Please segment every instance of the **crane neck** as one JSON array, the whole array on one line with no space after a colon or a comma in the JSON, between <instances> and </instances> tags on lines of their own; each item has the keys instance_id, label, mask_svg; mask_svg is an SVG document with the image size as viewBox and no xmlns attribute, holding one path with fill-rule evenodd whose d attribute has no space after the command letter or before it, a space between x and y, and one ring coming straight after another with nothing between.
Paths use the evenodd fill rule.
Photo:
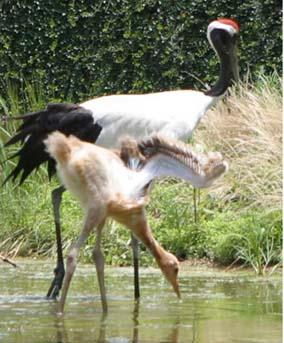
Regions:
<instances>
[{"instance_id":1,"label":"crane neck","mask_svg":"<svg viewBox=\"0 0 284 343\"><path fill-rule=\"evenodd\" d=\"M217 97L222 95L226 92L228 88L232 83L234 79L234 76L232 71L232 67L229 56L222 56L222 58L219 54L220 60L220 68L219 77L215 84L208 90L204 92L204 94L213 97Z\"/></svg>"},{"instance_id":2,"label":"crane neck","mask_svg":"<svg viewBox=\"0 0 284 343\"><path fill-rule=\"evenodd\" d=\"M220 64L220 68L219 77L215 84L204 94L213 97L218 97L224 94L228 88L233 82L238 80L238 66L236 40L237 36L231 36L231 34L221 29L214 29L208 34L208 39L211 45L219 58Z\"/></svg>"}]
</instances>

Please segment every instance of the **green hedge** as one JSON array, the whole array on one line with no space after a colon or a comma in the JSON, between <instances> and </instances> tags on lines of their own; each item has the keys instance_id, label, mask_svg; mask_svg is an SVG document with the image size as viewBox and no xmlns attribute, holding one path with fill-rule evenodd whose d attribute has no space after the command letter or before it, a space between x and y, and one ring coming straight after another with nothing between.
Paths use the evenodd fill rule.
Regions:
<instances>
[{"instance_id":1,"label":"green hedge","mask_svg":"<svg viewBox=\"0 0 284 343\"><path fill-rule=\"evenodd\" d=\"M210 1L198 0L135 0L101 0L91 1L27 0L19 1L9 0L0 2L0 95L5 96L7 85L12 84L22 88L24 81L35 82L39 81L46 85L46 98L71 99L75 101L96 95L123 92L143 92L176 88L203 87L197 78L208 83L214 82L218 72L218 62L206 39L206 29L209 22L218 17L234 17L241 23L240 60L241 72L244 74L248 68L253 72L263 68L268 72L275 69L282 73L282 44L281 40L282 6L280 0L230 0L214 0Z\"/></svg>"}]
</instances>

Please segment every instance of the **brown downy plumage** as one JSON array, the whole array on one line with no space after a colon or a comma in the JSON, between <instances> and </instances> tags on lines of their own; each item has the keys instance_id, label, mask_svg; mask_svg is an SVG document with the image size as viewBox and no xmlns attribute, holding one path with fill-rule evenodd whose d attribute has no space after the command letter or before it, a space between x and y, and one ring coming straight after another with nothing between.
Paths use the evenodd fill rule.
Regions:
<instances>
[{"instance_id":1,"label":"brown downy plumage","mask_svg":"<svg viewBox=\"0 0 284 343\"><path fill-rule=\"evenodd\" d=\"M125 225L137 238L143 242L152 254L161 270L172 286L176 294L180 296L178 280L178 261L175 256L163 249L154 238L145 216L145 205L148 200L149 192L145 192L153 179L167 175L185 179L196 185L206 186L209 180L212 184L212 171L220 167L214 175L214 179L225 171L227 166L219 153L203 154L195 154L188 145L175 141L156 136L140 142L127 138L122 143L122 148L120 152L113 152L89 143L83 142L73 136L67 137L58 132L54 132L45 141L48 153L56 160L59 175L65 187L71 191L79 200L85 211L85 220L83 228L77 241L72 247L67 258L66 271L61 298L59 304L59 312L63 312L65 302L70 282L75 269L77 256L80 248L95 226L97 234L96 243L93 254L96 265L101 295L103 310L107 310L106 294L104 283L104 267L103 256L100 248L101 234L105 221L110 217Z\"/></svg>"}]
</instances>

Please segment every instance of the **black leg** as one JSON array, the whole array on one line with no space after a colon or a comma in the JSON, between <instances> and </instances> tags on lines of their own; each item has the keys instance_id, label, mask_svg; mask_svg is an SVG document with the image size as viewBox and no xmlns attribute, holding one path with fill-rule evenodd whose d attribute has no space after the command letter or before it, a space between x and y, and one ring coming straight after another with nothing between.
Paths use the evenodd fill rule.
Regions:
<instances>
[{"instance_id":1,"label":"black leg","mask_svg":"<svg viewBox=\"0 0 284 343\"><path fill-rule=\"evenodd\" d=\"M131 243L133 254L134 272L134 296L136 300L140 298L140 294L139 277L139 243L135 236L131 233Z\"/></svg>"},{"instance_id":2,"label":"black leg","mask_svg":"<svg viewBox=\"0 0 284 343\"><path fill-rule=\"evenodd\" d=\"M194 221L196 225L197 222L197 190L194 186L193 191L193 195L194 211Z\"/></svg>"},{"instance_id":3,"label":"black leg","mask_svg":"<svg viewBox=\"0 0 284 343\"><path fill-rule=\"evenodd\" d=\"M65 270L64 265L62 247L61 231L60 218L60 207L62 199L62 195L65 190L64 186L60 186L52 191L52 201L54 216L56 234L57 250L57 265L54 271L55 275L47 294L47 297L53 299L57 297L62 286L63 279L65 274Z\"/></svg>"}]
</instances>

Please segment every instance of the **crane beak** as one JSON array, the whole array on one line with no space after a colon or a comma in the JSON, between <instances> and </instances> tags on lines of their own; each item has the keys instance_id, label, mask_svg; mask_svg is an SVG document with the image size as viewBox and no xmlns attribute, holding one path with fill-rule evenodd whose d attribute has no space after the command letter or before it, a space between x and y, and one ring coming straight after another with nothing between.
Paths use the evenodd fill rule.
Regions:
<instances>
[{"instance_id":1,"label":"crane beak","mask_svg":"<svg viewBox=\"0 0 284 343\"><path fill-rule=\"evenodd\" d=\"M179 299L181 297L180 294L179 284L178 279L178 270L176 270L176 272L172 273L174 272L169 273L162 269L163 272L166 278L171 285L172 285L173 289Z\"/></svg>"},{"instance_id":2,"label":"crane beak","mask_svg":"<svg viewBox=\"0 0 284 343\"><path fill-rule=\"evenodd\" d=\"M179 299L181 298L180 290L179 285L177 274L175 276L171 278L167 278L168 280L171 284L174 290L174 291Z\"/></svg>"},{"instance_id":3,"label":"crane beak","mask_svg":"<svg viewBox=\"0 0 284 343\"><path fill-rule=\"evenodd\" d=\"M177 280L175 283L172 283L173 288L178 298L180 299L181 297L179 286L179 284Z\"/></svg>"}]
</instances>

